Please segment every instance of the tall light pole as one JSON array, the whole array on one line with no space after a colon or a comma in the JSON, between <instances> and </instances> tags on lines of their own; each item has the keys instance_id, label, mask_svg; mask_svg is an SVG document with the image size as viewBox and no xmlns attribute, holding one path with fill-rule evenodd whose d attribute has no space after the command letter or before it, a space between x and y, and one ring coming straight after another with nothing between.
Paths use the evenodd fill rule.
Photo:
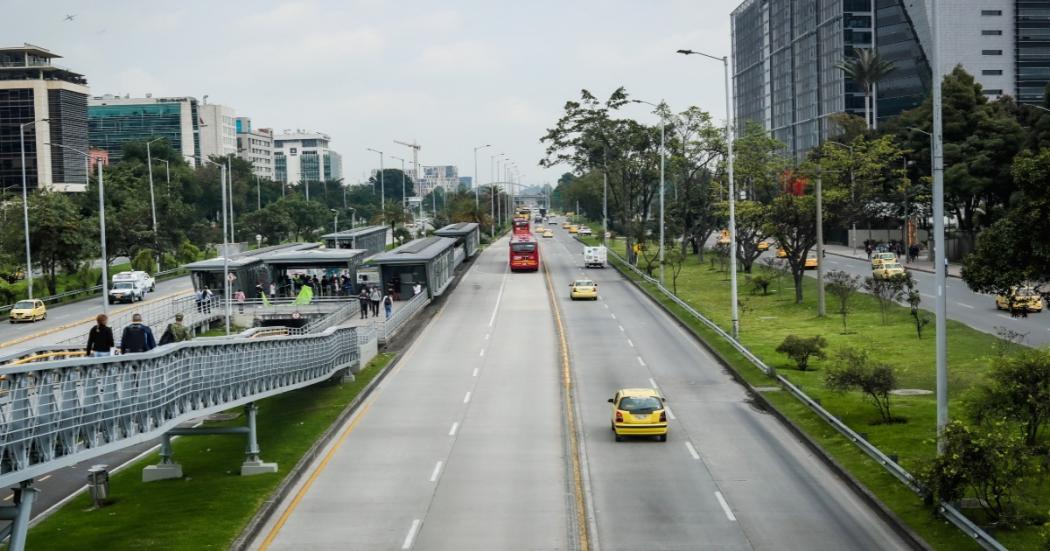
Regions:
<instances>
[{"instance_id":1,"label":"tall light pole","mask_svg":"<svg viewBox=\"0 0 1050 551\"><path fill-rule=\"evenodd\" d=\"M20 136L23 204L26 265L27 288L28 298L33 299L33 272L31 256L27 191L27 178L25 154L25 147L24 130L26 126L34 125L40 122L47 122L49 118L43 118L19 125ZM40 150L36 150L36 163L39 165ZM40 185L38 176L37 181L38 189Z\"/></svg>"},{"instance_id":2,"label":"tall light pole","mask_svg":"<svg viewBox=\"0 0 1050 551\"><path fill-rule=\"evenodd\" d=\"M737 279L735 208L735 196L733 150L733 140L734 136L731 85L729 73L729 60L728 56L719 57L696 51L683 49L676 52L685 55L699 55L711 59L722 62L724 69L726 104L726 127L725 131L727 144L727 167L729 203L729 223L731 258L730 266L732 335L734 339L739 338L739 327Z\"/></svg>"},{"instance_id":3,"label":"tall light pole","mask_svg":"<svg viewBox=\"0 0 1050 551\"><path fill-rule=\"evenodd\" d=\"M228 337L230 333L231 299L230 294L229 261L229 243L227 231L227 182L226 165L202 157L202 163L210 163L216 166L220 169L220 187L222 198L223 245L223 271L225 326L225 332Z\"/></svg>"},{"instance_id":4,"label":"tall light pole","mask_svg":"<svg viewBox=\"0 0 1050 551\"><path fill-rule=\"evenodd\" d=\"M818 171L816 183L816 196L815 200L816 220L817 276L818 316L823 318L826 314L825 299L824 270L824 253L823 230L822 189L822 176L823 172L822 167L818 166Z\"/></svg>"},{"instance_id":5,"label":"tall light pole","mask_svg":"<svg viewBox=\"0 0 1050 551\"><path fill-rule=\"evenodd\" d=\"M103 313L108 316L109 310L108 271L106 240L106 230L104 196L103 165L100 158L97 162L98 169L99 207L101 261L102 299ZM56 146L73 152L79 154L85 158L86 179L89 180L90 176L90 164L91 156L89 152L76 149L66 145L54 143L49 143L48 146Z\"/></svg>"},{"instance_id":6,"label":"tall light pole","mask_svg":"<svg viewBox=\"0 0 1050 551\"><path fill-rule=\"evenodd\" d=\"M936 385L938 453L943 453L944 441L943 437L948 418L947 338L946 331L947 306L946 295L946 259L944 221L943 145L942 124L942 73L940 63L937 1L930 0L931 29L933 37L931 61L933 81L932 86L932 105L933 117L932 140L933 212L934 223L935 273L937 291L935 319L936 335Z\"/></svg>"},{"instance_id":7,"label":"tall light pole","mask_svg":"<svg viewBox=\"0 0 1050 551\"><path fill-rule=\"evenodd\" d=\"M661 119L660 134L661 144L660 142L661 158L660 166L659 221L659 274L661 286L665 283L665 276L664 267L665 253L664 249L665 237L664 216L665 218L665 160L666 156L665 141L665 137L666 117L661 110L659 113ZM633 103L643 103L652 106L659 111L664 102L659 105L643 100L633 99Z\"/></svg>"},{"instance_id":8,"label":"tall light pole","mask_svg":"<svg viewBox=\"0 0 1050 551\"><path fill-rule=\"evenodd\" d=\"M170 162L166 160L162 159L157 159L154 161L164 163L166 168L165 172L166 174L166 191L170 198Z\"/></svg>"},{"instance_id":9,"label":"tall light pole","mask_svg":"<svg viewBox=\"0 0 1050 551\"><path fill-rule=\"evenodd\" d=\"M329 209L334 215L333 229L333 233L338 233L338 222L339 214L338 210L334 209Z\"/></svg>"},{"instance_id":10,"label":"tall light pole","mask_svg":"<svg viewBox=\"0 0 1050 551\"><path fill-rule=\"evenodd\" d=\"M234 220L235 218L234 214L233 191L233 174L230 162L230 156L226 156L227 187L229 216L229 223L230 241L236 243Z\"/></svg>"},{"instance_id":11,"label":"tall light pole","mask_svg":"<svg viewBox=\"0 0 1050 551\"><path fill-rule=\"evenodd\" d=\"M157 138L146 142L148 174L150 191L150 201L151 207L152 225L154 240L156 264L158 273L160 270L160 259L159 240L155 200L154 185L152 167L151 149L150 148L151 144L164 139L165 138Z\"/></svg>"},{"instance_id":12,"label":"tall light pole","mask_svg":"<svg viewBox=\"0 0 1050 551\"><path fill-rule=\"evenodd\" d=\"M385 221L385 181L384 158L384 152L370 148L365 148L369 151L374 152L379 154L380 162L381 203L381 215Z\"/></svg>"},{"instance_id":13,"label":"tall light pole","mask_svg":"<svg viewBox=\"0 0 1050 551\"><path fill-rule=\"evenodd\" d=\"M491 144L486 144L484 145L473 147L474 161L474 175L475 183L474 181L475 201L475 210L479 211L479 196L480 180L478 174L478 167L477 154L480 149L491 147Z\"/></svg>"}]
</instances>

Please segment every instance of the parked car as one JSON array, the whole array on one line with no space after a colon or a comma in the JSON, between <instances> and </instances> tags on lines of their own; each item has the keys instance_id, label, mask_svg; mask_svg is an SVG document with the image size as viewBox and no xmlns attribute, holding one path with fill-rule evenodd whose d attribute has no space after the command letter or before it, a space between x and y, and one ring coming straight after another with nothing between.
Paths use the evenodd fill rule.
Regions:
<instances>
[{"instance_id":1,"label":"parked car","mask_svg":"<svg viewBox=\"0 0 1050 551\"><path fill-rule=\"evenodd\" d=\"M45 320L47 316L47 310L45 305L40 299L31 299L29 300L23 300L16 302L8 314L10 323L23 322L34 322L40 320Z\"/></svg>"}]
</instances>

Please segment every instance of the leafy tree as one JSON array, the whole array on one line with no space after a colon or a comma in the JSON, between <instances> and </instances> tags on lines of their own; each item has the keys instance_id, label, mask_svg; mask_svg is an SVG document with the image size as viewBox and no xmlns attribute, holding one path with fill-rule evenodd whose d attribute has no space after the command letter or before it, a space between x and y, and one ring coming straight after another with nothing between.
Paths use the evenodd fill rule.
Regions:
<instances>
[{"instance_id":1,"label":"leafy tree","mask_svg":"<svg viewBox=\"0 0 1050 551\"><path fill-rule=\"evenodd\" d=\"M79 262L90 254L97 241L87 220L83 219L69 194L44 191L38 191L29 195L29 230L32 259L42 270L47 289L51 295L57 294L57 277L60 266L70 272L76 271ZM19 215L6 217L3 232L7 237L2 241L10 256L24 254L24 234L20 203L10 203L10 208L17 208Z\"/></svg>"},{"instance_id":2,"label":"leafy tree","mask_svg":"<svg viewBox=\"0 0 1050 551\"><path fill-rule=\"evenodd\" d=\"M773 281L768 275L761 274L750 277L750 281L754 292L761 292L763 296L769 295L768 294L769 287Z\"/></svg>"},{"instance_id":3,"label":"leafy tree","mask_svg":"<svg viewBox=\"0 0 1050 551\"><path fill-rule=\"evenodd\" d=\"M406 228L402 227L397 227L393 232L393 238L397 241L399 245L405 243L411 239L412 237Z\"/></svg>"},{"instance_id":4,"label":"leafy tree","mask_svg":"<svg viewBox=\"0 0 1050 551\"><path fill-rule=\"evenodd\" d=\"M331 214L325 206L315 201L306 201L304 197L294 194L287 196L276 204L284 212L291 224L291 239L295 241L311 241L315 239L319 229L326 226Z\"/></svg>"},{"instance_id":5,"label":"leafy tree","mask_svg":"<svg viewBox=\"0 0 1050 551\"><path fill-rule=\"evenodd\" d=\"M810 250L816 243L815 202L813 196L797 196L789 194L783 194L773 200L769 210L769 224L767 233L776 239L780 247L783 247L787 254L786 259L794 280L795 292L795 302L800 305L804 299L802 287L805 268L805 262Z\"/></svg>"},{"instance_id":6,"label":"leafy tree","mask_svg":"<svg viewBox=\"0 0 1050 551\"><path fill-rule=\"evenodd\" d=\"M1036 447L1045 426L1050 420L1050 349L1027 349L1015 355L995 358L987 384L977 387L968 404L971 416L978 422L1001 419L1019 423L1024 444L1029 447Z\"/></svg>"},{"instance_id":7,"label":"leafy tree","mask_svg":"<svg viewBox=\"0 0 1050 551\"><path fill-rule=\"evenodd\" d=\"M839 308L838 312L841 317L843 329L843 334L847 333L847 317L850 311L849 307L849 303L851 299L856 293L860 289L861 281L859 276L854 276L844 271L836 270L826 274L824 278L826 291L837 299L839 304Z\"/></svg>"},{"instance_id":8,"label":"leafy tree","mask_svg":"<svg viewBox=\"0 0 1050 551\"><path fill-rule=\"evenodd\" d=\"M904 276L895 276L887 278L866 277L864 280L864 289L878 300L883 325L887 324L887 314L891 305L906 298L905 289L907 278Z\"/></svg>"},{"instance_id":9,"label":"leafy tree","mask_svg":"<svg viewBox=\"0 0 1050 551\"><path fill-rule=\"evenodd\" d=\"M788 335L776 349L776 352L781 353L786 355L796 363L797 368L801 371L807 371L810 359L813 358L826 359L826 354L823 349L827 347L827 342L822 336L818 335L812 337L806 338L799 337L795 335Z\"/></svg>"},{"instance_id":10,"label":"leafy tree","mask_svg":"<svg viewBox=\"0 0 1050 551\"><path fill-rule=\"evenodd\" d=\"M665 265L670 267L672 283L672 291L677 297L677 281L684 267L687 256L683 251L675 247L671 247L666 251L664 261Z\"/></svg>"},{"instance_id":11,"label":"leafy tree","mask_svg":"<svg viewBox=\"0 0 1050 551\"><path fill-rule=\"evenodd\" d=\"M262 236L264 241L271 244L278 244L286 240L295 229L288 209L283 201L288 201L279 199L275 202L267 205L260 210L251 211L240 217L239 225L249 234Z\"/></svg>"},{"instance_id":12,"label":"leafy tree","mask_svg":"<svg viewBox=\"0 0 1050 551\"><path fill-rule=\"evenodd\" d=\"M131 266L133 270L142 271L152 274L156 272L156 253L154 250L146 248L141 248L131 260Z\"/></svg>"},{"instance_id":13,"label":"leafy tree","mask_svg":"<svg viewBox=\"0 0 1050 551\"><path fill-rule=\"evenodd\" d=\"M736 242L737 248L736 257L745 273L751 274L753 264L762 253L758 248L758 244L769 237L768 232L770 228L769 207L755 201L740 200L736 202L735 209ZM721 214L728 218L728 203L720 203Z\"/></svg>"},{"instance_id":14,"label":"leafy tree","mask_svg":"<svg viewBox=\"0 0 1050 551\"><path fill-rule=\"evenodd\" d=\"M922 332L924 328L931 320L930 316L926 312L920 308L922 298L915 281L910 272L905 272L905 278L904 282L905 286L905 299L908 303L910 308L910 314L914 321L918 338L922 339Z\"/></svg>"},{"instance_id":15,"label":"leafy tree","mask_svg":"<svg viewBox=\"0 0 1050 551\"><path fill-rule=\"evenodd\" d=\"M864 90L865 104L865 118L868 128L877 128L877 122L872 115L871 101L873 89L877 83L894 70L893 64L882 57L872 49L856 48L853 57L837 65L857 86Z\"/></svg>"},{"instance_id":16,"label":"leafy tree","mask_svg":"<svg viewBox=\"0 0 1050 551\"><path fill-rule=\"evenodd\" d=\"M889 423L901 421L891 415L890 404L890 392L898 386L895 371L889 364L873 362L865 351L845 347L836 354L838 362L837 366L829 369L825 376L825 384L829 389L839 392L858 390L867 396L877 408L882 423Z\"/></svg>"},{"instance_id":17,"label":"leafy tree","mask_svg":"<svg viewBox=\"0 0 1050 551\"><path fill-rule=\"evenodd\" d=\"M766 203L778 194L780 185L779 181L781 176L788 168L788 159L783 155L785 144L771 137L761 124L748 120L742 132L734 142L734 157L735 184L738 192L744 191L749 199Z\"/></svg>"},{"instance_id":18,"label":"leafy tree","mask_svg":"<svg viewBox=\"0 0 1050 551\"><path fill-rule=\"evenodd\" d=\"M705 243L713 231L725 224L715 206L716 195L713 173L717 170L721 179L725 181L725 137L723 131L713 125L710 114L696 107L691 107L676 116L670 135L669 149L670 156L666 170L674 184L673 199L667 209L671 225L680 227L681 241L681 252L685 255L687 244L702 258Z\"/></svg>"}]
</instances>

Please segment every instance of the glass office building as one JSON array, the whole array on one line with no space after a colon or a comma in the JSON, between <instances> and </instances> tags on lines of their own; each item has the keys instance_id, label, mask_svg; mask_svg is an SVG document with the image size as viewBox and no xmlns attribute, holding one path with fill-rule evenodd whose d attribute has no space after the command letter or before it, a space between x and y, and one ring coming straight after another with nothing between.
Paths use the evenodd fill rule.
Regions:
<instances>
[{"instance_id":1,"label":"glass office building","mask_svg":"<svg viewBox=\"0 0 1050 551\"><path fill-rule=\"evenodd\" d=\"M107 151L112 162L120 162L124 144L131 142L141 142L161 138L166 139L170 147L199 163L200 153L199 130L199 117L196 100L192 98L120 98L105 96L91 99L88 106L89 138L92 148Z\"/></svg>"},{"instance_id":2,"label":"glass office building","mask_svg":"<svg viewBox=\"0 0 1050 551\"><path fill-rule=\"evenodd\" d=\"M1016 87L1017 99L1023 103L1043 104L1046 86L1050 81L1050 0L1018 0L1015 7L1016 71Z\"/></svg>"}]
</instances>

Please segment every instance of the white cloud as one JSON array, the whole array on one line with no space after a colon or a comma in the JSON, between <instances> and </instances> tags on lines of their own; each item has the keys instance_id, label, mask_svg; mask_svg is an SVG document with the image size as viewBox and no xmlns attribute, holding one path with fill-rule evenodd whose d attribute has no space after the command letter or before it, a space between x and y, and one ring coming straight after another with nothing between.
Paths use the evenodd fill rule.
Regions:
<instances>
[{"instance_id":1,"label":"white cloud","mask_svg":"<svg viewBox=\"0 0 1050 551\"><path fill-rule=\"evenodd\" d=\"M140 67L132 67L115 73L113 80L115 88L107 90L92 91L97 94L110 93L119 95L130 94L134 97L141 97L148 92L156 96L170 95L180 93L171 88L166 81L160 78L153 73Z\"/></svg>"},{"instance_id":2,"label":"white cloud","mask_svg":"<svg viewBox=\"0 0 1050 551\"><path fill-rule=\"evenodd\" d=\"M494 71L499 65L495 49L492 45L476 41L469 40L431 46L424 49L420 57L420 65L423 70L435 73L459 73L464 74L471 71L483 70Z\"/></svg>"},{"instance_id":3,"label":"white cloud","mask_svg":"<svg viewBox=\"0 0 1050 551\"><path fill-rule=\"evenodd\" d=\"M542 130L543 125L548 124L556 118L557 114L543 110L525 98L514 96L503 96L495 99L485 105L485 110L488 120L521 127L538 128Z\"/></svg>"}]
</instances>

